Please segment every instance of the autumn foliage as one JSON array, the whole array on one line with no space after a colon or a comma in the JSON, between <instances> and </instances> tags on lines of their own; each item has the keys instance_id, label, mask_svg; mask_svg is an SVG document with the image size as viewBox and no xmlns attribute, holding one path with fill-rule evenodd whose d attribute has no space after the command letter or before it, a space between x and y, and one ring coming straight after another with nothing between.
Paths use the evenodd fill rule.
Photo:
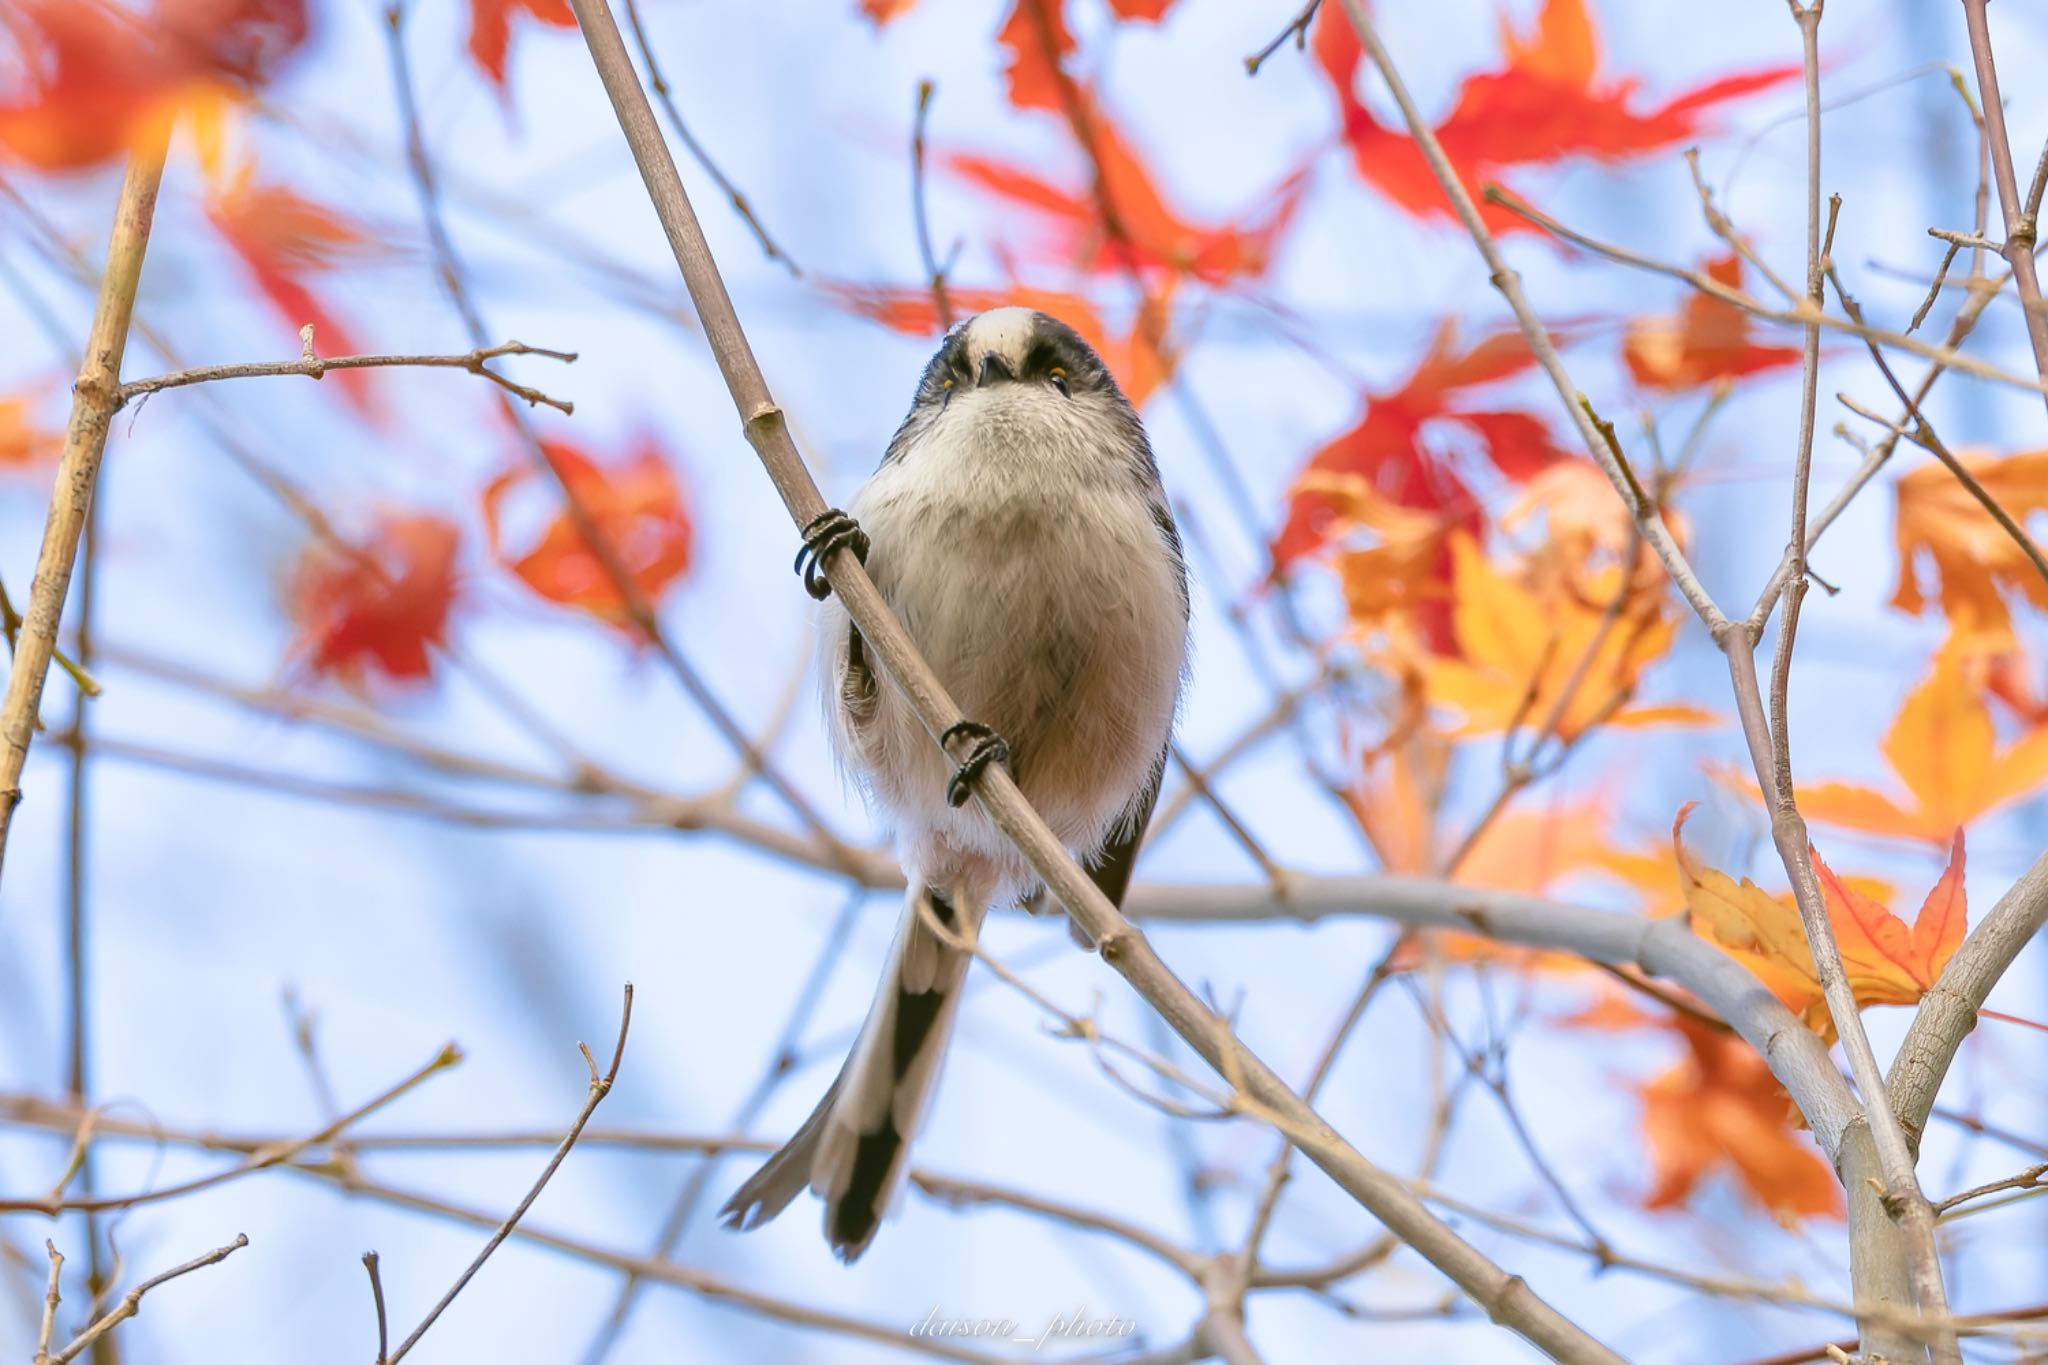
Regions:
<instances>
[{"instance_id":1,"label":"autumn foliage","mask_svg":"<svg viewBox=\"0 0 2048 1365\"><path fill-rule=\"evenodd\" d=\"M984 16L986 100L1047 151L1032 156L958 125L933 125L915 212L940 245L904 244L880 266L850 252L775 274L776 304L869 339L932 338L975 312L1017 304L1059 316L1095 348L1147 423L1170 489L1229 500L1235 520L1218 536L1205 504L1180 523L1219 654L1238 644L1275 703L1247 752L1286 734L1357 871L1594 903L1753 976L1752 996L1806 1048L1839 1042L1796 899L1765 849L1778 805L1721 689L1726 663L1649 542L1663 534L1688 555L1732 541L1726 523L1754 515L1782 545L1789 435L1727 424L1727 404L1784 397L1805 358L1800 329L1757 314L1783 247L1684 203L1691 239L1618 310L1544 293L1542 328L1585 386L1558 380L1496 297L1415 298L1397 264L1471 252L1468 235L1345 11L1330 0L1274 51L1266 77L1300 82L1314 125L1296 147L1199 188L1171 173L1170 126L1109 60L1118 43L1162 40L1188 19L1175 0L1000 0ZM2048 582L2025 534L2048 514L2048 448L1976 447L1937 459L1918 412L1874 431L1876 479L1856 506L1896 564L1809 562L1800 660L1868 645L1817 636L1816 616L1837 591L1865 592L1891 627L1853 695L1825 698L1860 745L1800 748L1790 793L1809 829L1812 870L1857 1008L1914 1007L1934 988L1973 923L1964 877L1973 852L1983 923L2002 846L1983 826L2037 805L2048 783L2048 690L2039 649ZM339 690L358 703L434 696L480 623L508 622L641 664L671 637L727 514L692 473L744 455L729 420L652 418L623 440L501 389L447 401L391 496L302 489L284 438L264 490L296 518L271 571L270 659L294 699ZM176 268L244 301L263 360L368 354L399 346L378 280L404 270L419 293L465 287L441 221L491 206L433 179L427 141L406 148L406 196L427 226L395 225L350 185L265 151L251 130L284 122L278 82L319 43L323 9L304 0L0 0L0 175L9 196L112 179L124 157L179 130ZM1634 1048L1607 1076L1640 1121L1606 1173L1636 1216L1675 1226L1730 1191L1764 1226L1843 1218L1843 1189L1763 1055L1699 1003L1628 964L1508 945L1473 931L1407 933L1383 964L1440 1013L1446 975L1558 1035ZM1634 191L1628 176L1782 115L1803 67L1759 60L1670 80L1614 55L1590 0L1530 0L1454 44L1459 63L1422 88L1422 117L1509 259L1563 274L1609 268L1544 226L1571 190ZM436 65L514 146L538 114L521 74L577 25L567 0L464 0ZM329 372L315 394L334 444L368 468L404 425L403 377L369 368ZM0 493L43 479L65 441L58 370L0 394ZM1289 277L1314 232L1374 239L1353 251L1399 323L1347 317L1319 339L1298 297L1354 284ZM830 0L874 46L941 16L939 0ZM1262 364L1202 366L1218 334L1311 379L1270 394ZM1260 411L1257 435L1217 436L1203 404L1219 391ZM1755 591L1750 565L1699 553L1714 593ZM1816 460L1814 510L1858 459ZM1814 696L1794 672L1786 723L1799 735ZM614 293L655 292L607 258ZM708 144L723 141L713 110L691 111ZM753 753L719 810L764 770ZM1231 802L1204 790L1218 818L1238 832ZM839 847L797 865L843 869ZM1287 875L1262 866L1284 907Z\"/></svg>"}]
</instances>

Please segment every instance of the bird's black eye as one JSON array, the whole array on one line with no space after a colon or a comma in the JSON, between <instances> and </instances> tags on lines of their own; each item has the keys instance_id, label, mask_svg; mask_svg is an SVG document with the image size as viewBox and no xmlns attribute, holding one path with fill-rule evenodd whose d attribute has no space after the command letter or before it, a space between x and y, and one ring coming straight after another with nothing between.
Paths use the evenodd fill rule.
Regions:
<instances>
[{"instance_id":1,"label":"bird's black eye","mask_svg":"<svg viewBox=\"0 0 2048 1365\"><path fill-rule=\"evenodd\" d=\"M1070 388L1065 367L1054 365L1048 372L1048 377L1052 385L1064 396L1071 396Z\"/></svg>"}]
</instances>

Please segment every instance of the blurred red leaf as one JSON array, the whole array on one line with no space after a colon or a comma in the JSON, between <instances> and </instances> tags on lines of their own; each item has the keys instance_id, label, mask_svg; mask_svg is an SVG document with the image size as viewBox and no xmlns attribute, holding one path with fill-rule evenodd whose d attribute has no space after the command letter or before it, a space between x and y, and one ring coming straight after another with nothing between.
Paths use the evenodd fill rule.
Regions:
<instances>
[{"instance_id":1,"label":"blurred red leaf","mask_svg":"<svg viewBox=\"0 0 2048 1365\"><path fill-rule=\"evenodd\" d=\"M1112 335L1091 301L1077 294L1022 287L1006 289L948 290L949 301L959 318L994 308L1014 305L1036 309L1067 323L1100 354L1132 405L1141 405L1171 376L1176 358L1167 346L1165 332L1170 317L1171 289L1145 297L1128 333ZM918 336L936 336L943 330L934 298L927 288L859 285L827 282L823 288L835 301L896 331Z\"/></svg>"},{"instance_id":2,"label":"blurred red leaf","mask_svg":"<svg viewBox=\"0 0 2048 1365\"><path fill-rule=\"evenodd\" d=\"M286 186L257 182L249 164L211 188L206 203L208 218L245 265L262 294L294 332L310 322L314 327L317 352L327 357L359 353L353 331L326 306L308 281L346 260L364 258L376 252L369 230L336 210L308 200ZM342 370L332 374L349 398L368 415L376 415L369 370Z\"/></svg>"},{"instance_id":3,"label":"blurred red leaf","mask_svg":"<svg viewBox=\"0 0 2048 1365\"><path fill-rule=\"evenodd\" d=\"M1799 362L1802 352L1796 347L1757 345L1751 341L1749 316L1733 305L1696 291L1689 296L1677 315L1632 320L1623 339L1623 357L1638 385L1665 390L1686 389ZM1732 251L1705 263L1708 276L1734 288L1742 284L1742 262Z\"/></svg>"},{"instance_id":4,"label":"blurred red leaf","mask_svg":"<svg viewBox=\"0 0 2048 1365\"><path fill-rule=\"evenodd\" d=\"M1685 1040L1689 1055L1671 1070L1645 1084L1642 1090L1644 1132L1650 1146L1656 1181L1644 1201L1653 1210L1685 1203L1700 1181L1724 1163L1732 1167L1745 1190L1780 1218L1843 1216L1842 1192L1827 1163L1811 1141L1793 1127L1791 1103L1761 1056L1740 1036L1710 1028L1680 1014L1665 1021Z\"/></svg>"},{"instance_id":5,"label":"blurred red leaf","mask_svg":"<svg viewBox=\"0 0 2048 1365\"><path fill-rule=\"evenodd\" d=\"M616 554L641 596L651 603L691 566L695 534L671 465L661 448L648 438L630 460L604 467L576 447L555 440L540 443L549 463ZM491 553L540 596L587 612L617 626L628 623L625 600L564 505L528 549L518 553L505 547L502 520L505 498L539 472L524 461L488 484L482 498L483 514Z\"/></svg>"},{"instance_id":6,"label":"blurred red leaf","mask_svg":"<svg viewBox=\"0 0 2048 1365\"><path fill-rule=\"evenodd\" d=\"M1444 423L1465 433L1503 476L1520 482L1565 457L1542 420L1522 411L1465 411L1455 406L1463 390L1508 378L1531 367L1534 358L1519 333L1500 332L1459 351L1453 324L1440 328L1422 360L1398 390L1369 395L1359 423L1312 455L1291 498L1287 518L1270 549L1276 574L1324 546L1341 530L1340 502L1327 484L1308 475L1354 476L1399 507L1442 513L1448 526L1460 526L1476 537L1484 533L1483 517L1473 490L1426 437L1428 427ZM1427 639L1441 653L1453 649L1447 591L1442 600L1425 604L1419 616ZM1439 543L1434 574L1448 588L1451 567L1448 549Z\"/></svg>"},{"instance_id":7,"label":"blurred red leaf","mask_svg":"<svg viewBox=\"0 0 2048 1365\"><path fill-rule=\"evenodd\" d=\"M1122 20L1138 20L1157 23L1163 19L1176 0L1108 0L1109 6Z\"/></svg>"},{"instance_id":8,"label":"blurred red leaf","mask_svg":"<svg viewBox=\"0 0 2048 1365\"><path fill-rule=\"evenodd\" d=\"M1062 109L1062 85L1071 81L1061 68L1075 49L1075 41L1066 24L1062 0L1017 0L996 41L1010 54L1006 69L1010 102L1016 109Z\"/></svg>"},{"instance_id":9,"label":"blurred red leaf","mask_svg":"<svg viewBox=\"0 0 2048 1365\"><path fill-rule=\"evenodd\" d=\"M394 681L421 680L430 674L430 646L443 644L447 620L459 586L455 564L461 534L451 522L434 515L394 513L384 516L373 535L361 546L340 547L326 540L310 543L291 574L287 595L289 613L299 629L296 649L307 652L312 670L353 684L362 681L372 670Z\"/></svg>"},{"instance_id":10,"label":"blurred red leaf","mask_svg":"<svg viewBox=\"0 0 2048 1365\"><path fill-rule=\"evenodd\" d=\"M1581 157L1616 163L1699 137L1707 114L1717 106L1797 77L1798 65L1759 68L1697 87L1654 109L1632 109L1641 82L1635 76L1596 82L1597 39L1582 0L1546 0L1534 33L1525 39L1502 22L1506 64L1499 70L1476 73L1464 79L1452 110L1433 130L1490 228L1497 233L1534 230L1532 223L1479 198L1480 186L1505 169ZM1363 50L1341 6L1324 5L1314 24L1312 47L1339 100L1344 140L1350 145L1359 175L1406 212L1417 217L1451 217L1451 209L1411 136L1382 124L1355 94Z\"/></svg>"},{"instance_id":11,"label":"blurred red leaf","mask_svg":"<svg viewBox=\"0 0 2048 1365\"><path fill-rule=\"evenodd\" d=\"M1142 269L1191 276L1215 286L1264 274L1278 238L1291 222L1308 184L1306 171L1297 171L1259 199L1264 207L1256 220L1240 226L1202 227L1187 222L1168 205L1152 172L1113 121L1097 104L1081 95L1076 130L1096 174L1080 189L1071 189L1000 160L965 154L948 157L948 165L957 173L1033 215L1045 225L1042 253L1049 259L1099 273Z\"/></svg>"},{"instance_id":12,"label":"blurred red leaf","mask_svg":"<svg viewBox=\"0 0 2048 1365\"><path fill-rule=\"evenodd\" d=\"M860 0L860 9L878 28L906 12L916 4L917 0Z\"/></svg>"},{"instance_id":13,"label":"blurred red leaf","mask_svg":"<svg viewBox=\"0 0 2048 1365\"><path fill-rule=\"evenodd\" d=\"M76 170L118 155L141 138L163 128L185 107L224 97L267 79L307 35L305 0L164 0L153 16L140 15L93 0L12 0L0 9L0 30L18 50L19 79L0 99L0 153L43 170Z\"/></svg>"},{"instance_id":14,"label":"blurred red leaf","mask_svg":"<svg viewBox=\"0 0 2048 1365\"><path fill-rule=\"evenodd\" d=\"M522 17L553 27L574 28L576 20L566 0L470 0L470 29L467 47L470 57L503 97L507 92L506 68L514 20Z\"/></svg>"}]
</instances>

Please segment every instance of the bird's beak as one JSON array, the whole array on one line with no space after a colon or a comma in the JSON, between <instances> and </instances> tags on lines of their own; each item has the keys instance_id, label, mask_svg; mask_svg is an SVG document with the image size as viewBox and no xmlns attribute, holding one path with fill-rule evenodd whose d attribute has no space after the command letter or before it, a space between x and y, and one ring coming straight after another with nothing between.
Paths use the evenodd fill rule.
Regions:
<instances>
[{"instance_id":1,"label":"bird's beak","mask_svg":"<svg viewBox=\"0 0 2048 1365\"><path fill-rule=\"evenodd\" d=\"M995 354L991 353L985 355L978 372L977 387L986 387L996 376L1007 381L1014 381L1015 377L1007 362Z\"/></svg>"}]
</instances>

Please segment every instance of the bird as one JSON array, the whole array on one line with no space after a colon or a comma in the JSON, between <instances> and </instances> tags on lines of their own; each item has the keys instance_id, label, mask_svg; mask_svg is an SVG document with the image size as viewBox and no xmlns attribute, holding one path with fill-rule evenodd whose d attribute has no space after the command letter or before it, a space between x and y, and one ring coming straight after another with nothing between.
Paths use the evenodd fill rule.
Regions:
<instances>
[{"instance_id":1,"label":"bird","mask_svg":"<svg viewBox=\"0 0 2048 1365\"><path fill-rule=\"evenodd\" d=\"M1099 354L1071 326L1035 309L1002 306L954 324L922 373L912 405L875 471L842 511L833 508L810 524L797 565L821 608L817 668L836 755L892 825L908 891L886 970L849 1057L811 1115L723 1206L725 1226L748 1230L776 1217L807 1186L823 1198L825 1239L850 1264L867 1249L905 1182L908 1147L933 1096L976 936L986 912L1044 892L1024 858L970 795L988 765L1001 762L1031 804L1114 904L1121 902L1161 781L1188 668L1190 597L1183 547L1142 422ZM956 765L884 674L818 569L839 548L851 548L967 720L946 732L975 741L966 760Z\"/></svg>"}]
</instances>

